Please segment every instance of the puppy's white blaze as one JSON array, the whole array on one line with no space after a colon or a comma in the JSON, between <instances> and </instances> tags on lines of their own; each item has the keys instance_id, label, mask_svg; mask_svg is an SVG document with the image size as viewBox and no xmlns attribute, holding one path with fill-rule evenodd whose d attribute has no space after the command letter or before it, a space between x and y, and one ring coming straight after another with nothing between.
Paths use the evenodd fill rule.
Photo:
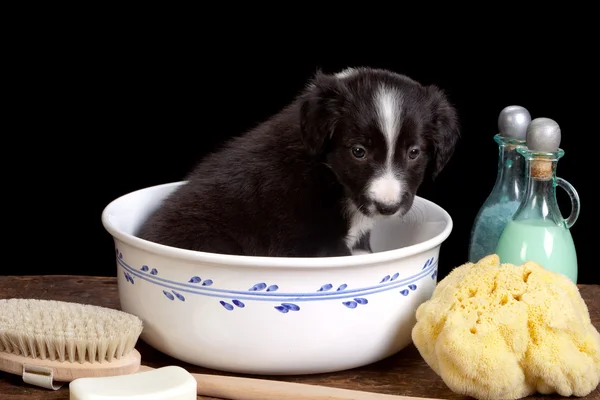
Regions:
<instances>
[{"instance_id":1,"label":"puppy's white blaze","mask_svg":"<svg viewBox=\"0 0 600 400\"><path fill-rule=\"evenodd\" d=\"M402 195L402 182L398 177L389 170L382 175L375 178L369 185L368 193L371 200L384 204L395 204L400 202Z\"/></svg>"},{"instance_id":2,"label":"puppy's white blaze","mask_svg":"<svg viewBox=\"0 0 600 400\"><path fill-rule=\"evenodd\" d=\"M375 104L379 121L380 128L385 138L387 147L386 168L390 168L393 160L396 143L399 133L400 127L402 100L401 94L392 88L382 85L375 94Z\"/></svg>"}]
</instances>

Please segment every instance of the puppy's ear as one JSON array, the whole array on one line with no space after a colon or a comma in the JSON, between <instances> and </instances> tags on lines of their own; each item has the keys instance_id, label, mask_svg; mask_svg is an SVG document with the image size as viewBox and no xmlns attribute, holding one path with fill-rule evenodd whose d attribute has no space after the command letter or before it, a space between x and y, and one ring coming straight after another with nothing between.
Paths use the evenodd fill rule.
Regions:
<instances>
[{"instance_id":1,"label":"puppy's ear","mask_svg":"<svg viewBox=\"0 0 600 400\"><path fill-rule=\"evenodd\" d=\"M449 101L446 95L441 89L434 85L430 85L426 88L429 96L431 117L430 126L430 137L433 144L434 158L431 166L432 176L435 179L444 168L452 156L460 136L460 128L458 118L457 111Z\"/></svg>"},{"instance_id":2,"label":"puppy's ear","mask_svg":"<svg viewBox=\"0 0 600 400\"><path fill-rule=\"evenodd\" d=\"M300 99L300 122L301 138L306 149L309 154L314 157L320 156L325 149L328 141L332 136L340 117L340 113L343 101L343 84L339 79L334 76L325 74L318 70L315 76L310 82L307 89Z\"/></svg>"}]
</instances>

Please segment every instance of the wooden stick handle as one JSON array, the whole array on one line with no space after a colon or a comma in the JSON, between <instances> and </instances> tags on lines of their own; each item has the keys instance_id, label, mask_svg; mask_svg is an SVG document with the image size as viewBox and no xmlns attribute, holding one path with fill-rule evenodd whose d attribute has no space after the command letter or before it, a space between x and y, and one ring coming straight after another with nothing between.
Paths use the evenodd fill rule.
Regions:
<instances>
[{"instance_id":1,"label":"wooden stick handle","mask_svg":"<svg viewBox=\"0 0 600 400\"><path fill-rule=\"evenodd\" d=\"M441 400L430 398L418 398L406 396L382 394L314 385L258 379L192 373L198 384L197 395L233 400L418 400ZM139 372L153 370L153 367L141 366Z\"/></svg>"}]
</instances>

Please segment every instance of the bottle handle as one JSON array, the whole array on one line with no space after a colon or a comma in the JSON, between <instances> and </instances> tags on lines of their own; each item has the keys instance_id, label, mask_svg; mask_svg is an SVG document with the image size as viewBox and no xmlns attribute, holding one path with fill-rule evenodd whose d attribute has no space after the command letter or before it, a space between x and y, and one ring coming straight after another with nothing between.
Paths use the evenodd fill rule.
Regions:
<instances>
[{"instance_id":1,"label":"bottle handle","mask_svg":"<svg viewBox=\"0 0 600 400\"><path fill-rule=\"evenodd\" d=\"M580 211L580 201L578 193L574 187L567 181L564 178L556 177L556 185L566 191L570 199L571 203L571 211L569 215L565 220L566 227L570 229L574 225L578 218Z\"/></svg>"}]
</instances>

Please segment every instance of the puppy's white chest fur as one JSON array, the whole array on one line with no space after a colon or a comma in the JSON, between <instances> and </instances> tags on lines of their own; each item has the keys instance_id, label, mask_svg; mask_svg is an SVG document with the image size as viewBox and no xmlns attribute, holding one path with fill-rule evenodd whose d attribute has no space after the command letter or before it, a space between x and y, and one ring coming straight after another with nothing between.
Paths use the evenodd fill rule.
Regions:
<instances>
[{"instance_id":1,"label":"puppy's white chest fur","mask_svg":"<svg viewBox=\"0 0 600 400\"><path fill-rule=\"evenodd\" d=\"M354 205L349 202L347 205L346 210L349 220L349 229L344 241L351 251L360 239L362 235L370 231L375 223L375 219L365 215L358 210Z\"/></svg>"}]
</instances>

